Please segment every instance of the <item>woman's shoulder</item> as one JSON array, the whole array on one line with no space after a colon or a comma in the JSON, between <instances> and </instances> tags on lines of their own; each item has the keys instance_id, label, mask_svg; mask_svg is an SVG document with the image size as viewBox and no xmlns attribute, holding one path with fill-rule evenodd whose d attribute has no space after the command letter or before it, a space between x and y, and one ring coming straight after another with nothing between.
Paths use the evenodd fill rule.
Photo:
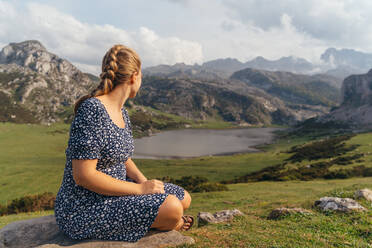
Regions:
<instances>
[{"instance_id":1,"label":"woman's shoulder","mask_svg":"<svg viewBox=\"0 0 372 248\"><path fill-rule=\"evenodd\" d=\"M83 121L95 120L100 119L100 111L99 106L93 97L91 97L82 101L79 106L76 113L75 118L77 118Z\"/></svg>"}]
</instances>

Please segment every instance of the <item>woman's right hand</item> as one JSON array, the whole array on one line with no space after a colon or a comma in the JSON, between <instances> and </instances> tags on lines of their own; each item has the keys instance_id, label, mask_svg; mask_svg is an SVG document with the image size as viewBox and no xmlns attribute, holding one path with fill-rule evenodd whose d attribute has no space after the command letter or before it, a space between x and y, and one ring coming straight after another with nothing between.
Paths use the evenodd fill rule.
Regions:
<instances>
[{"instance_id":1,"label":"woman's right hand","mask_svg":"<svg viewBox=\"0 0 372 248\"><path fill-rule=\"evenodd\" d=\"M142 192L142 194L148 194L161 193L165 193L164 187L164 183L162 181L154 179L150 180L147 180L140 184Z\"/></svg>"}]
</instances>

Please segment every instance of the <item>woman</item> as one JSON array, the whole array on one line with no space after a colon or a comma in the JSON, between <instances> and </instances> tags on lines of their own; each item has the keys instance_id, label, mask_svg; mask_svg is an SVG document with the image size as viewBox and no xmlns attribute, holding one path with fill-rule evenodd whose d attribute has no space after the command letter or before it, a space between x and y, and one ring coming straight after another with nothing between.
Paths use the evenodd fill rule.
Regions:
<instances>
[{"instance_id":1,"label":"woman","mask_svg":"<svg viewBox=\"0 0 372 248\"><path fill-rule=\"evenodd\" d=\"M62 183L55 201L55 215L58 226L66 235L73 239L86 239L90 238L136 242L144 236L150 228L162 230L188 230L192 225L194 220L192 216L183 215L183 211L189 207L191 200L189 193L181 187L177 185L156 180L148 180L139 170L131 158L134 150L132 128L128 113L124 106L127 99L135 97L141 85L142 78L140 58L134 50L122 45L114 45L105 55L102 62L101 82L97 88L88 95L84 96L77 101L74 109L75 115L70 128L70 136L66 152L66 163Z\"/></svg>"}]
</instances>

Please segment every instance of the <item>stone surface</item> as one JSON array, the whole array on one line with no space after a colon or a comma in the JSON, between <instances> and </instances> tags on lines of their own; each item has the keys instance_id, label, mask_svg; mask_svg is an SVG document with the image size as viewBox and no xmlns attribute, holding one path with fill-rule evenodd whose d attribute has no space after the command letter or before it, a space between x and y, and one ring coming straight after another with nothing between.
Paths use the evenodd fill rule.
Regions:
<instances>
[{"instance_id":1,"label":"stone surface","mask_svg":"<svg viewBox=\"0 0 372 248\"><path fill-rule=\"evenodd\" d=\"M332 210L344 212L357 211L365 211L366 209L357 202L354 200L350 198L327 197L326 197L323 197L316 201L315 201L314 205L324 211L328 210Z\"/></svg>"},{"instance_id":2,"label":"stone surface","mask_svg":"<svg viewBox=\"0 0 372 248\"><path fill-rule=\"evenodd\" d=\"M226 222L231 221L234 217L235 216L240 215L244 215L241 211L237 209L232 209L234 210L224 210L216 212L213 214L212 214L208 212L199 212L198 215L198 226L202 226L211 223L215 223Z\"/></svg>"},{"instance_id":3,"label":"stone surface","mask_svg":"<svg viewBox=\"0 0 372 248\"><path fill-rule=\"evenodd\" d=\"M13 222L0 229L0 248L29 248L33 247L44 248L70 247L79 248L99 248L103 247L107 248L116 247L128 247L132 248L139 247L146 247L151 248L185 244L192 244L195 242L191 237L185 236L175 230L169 231L161 231L151 230L141 239L137 242L112 241L104 240L95 240L91 239L87 240L74 240L69 238L62 232L58 228L54 215L50 215L37 218Z\"/></svg>"},{"instance_id":4,"label":"stone surface","mask_svg":"<svg viewBox=\"0 0 372 248\"><path fill-rule=\"evenodd\" d=\"M290 208L280 207L282 208L277 208L273 210L272 211L267 218L270 219L279 219L280 217L292 214L300 213L301 214L314 214L310 211L302 208Z\"/></svg>"},{"instance_id":5,"label":"stone surface","mask_svg":"<svg viewBox=\"0 0 372 248\"><path fill-rule=\"evenodd\" d=\"M372 191L370 189L364 188L366 189L357 190L355 193L355 197L356 199L363 198L369 201L372 201Z\"/></svg>"},{"instance_id":6,"label":"stone surface","mask_svg":"<svg viewBox=\"0 0 372 248\"><path fill-rule=\"evenodd\" d=\"M366 74L355 75L351 75L344 79L342 87L342 91L343 101L341 105L333 110L328 114L322 116L318 118L318 122L323 122L336 121L342 123L346 123L351 126L355 128L372 128L372 104L371 106L372 98L372 69Z\"/></svg>"}]
</instances>

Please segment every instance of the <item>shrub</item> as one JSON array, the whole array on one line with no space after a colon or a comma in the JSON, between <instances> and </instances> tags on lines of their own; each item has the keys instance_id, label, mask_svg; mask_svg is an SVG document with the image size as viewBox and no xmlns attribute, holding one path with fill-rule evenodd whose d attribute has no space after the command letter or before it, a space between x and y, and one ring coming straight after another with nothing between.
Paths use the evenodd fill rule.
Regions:
<instances>
[{"instance_id":1,"label":"shrub","mask_svg":"<svg viewBox=\"0 0 372 248\"><path fill-rule=\"evenodd\" d=\"M359 145L350 145L348 146L343 142L356 135L354 134L350 134L346 135L341 135L336 137L330 138L323 140L314 142L300 146L294 146L286 153L295 153L291 157L286 160L294 162L300 162L304 160L310 160L308 161L315 160L325 158L330 158L344 154L349 151L356 149Z\"/></svg>"},{"instance_id":2,"label":"shrub","mask_svg":"<svg viewBox=\"0 0 372 248\"><path fill-rule=\"evenodd\" d=\"M218 191L229 190L226 186L219 183L214 183L208 182L208 179L204 177L198 176L184 176L179 179L174 179L167 176L159 179L159 180L166 182L172 183L178 185L191 192L203 192Z\"/></svg>"},{"instance_id":3,"label":"shrub","mask_svg":"<svg viewBox=\"0 0 372 248\"><path fill-rule=\"evenodd\" d=\"M50 210L54 209L54 204L56 197L53 193L49 192L45 192L45 193L33 195L27 195L23 197L12 200L11 203L6 206L1 206L0 209L0 215L11 214L17 214L21 212L31 212L45 210Z\"/></svg>"},{"instance_id":4,"label":"shrub","mask_svg":"<svg viewBox=\"0 0 372 248\"><path fill-rule=\"evenodd\" d=\"M226 191L228 190L227 186L219 183L215 183L207 182L206 183L202 183L195 186L192 192L203 192L220 191Z\"/></svg>"}]
</instances>

